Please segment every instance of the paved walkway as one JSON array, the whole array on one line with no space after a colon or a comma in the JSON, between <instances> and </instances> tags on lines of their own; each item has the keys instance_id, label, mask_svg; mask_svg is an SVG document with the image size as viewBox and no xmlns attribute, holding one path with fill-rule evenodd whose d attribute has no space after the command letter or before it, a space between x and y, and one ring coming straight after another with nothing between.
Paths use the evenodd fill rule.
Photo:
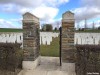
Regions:
<instances>
[{"instance_id":1,"label":"paved walkway","mask_svg":"<svg viewBox=\"0 0 100 75\"><path fill-rule=\"evenodd\" d=\"M20 72L21 73L17 75L77 75L74 73L70 73L66 71L62 71L60 66L59 59L58 57L41 57L41 62L39 66L34 70L23 70Z\"/></svg>"}]
</instances>

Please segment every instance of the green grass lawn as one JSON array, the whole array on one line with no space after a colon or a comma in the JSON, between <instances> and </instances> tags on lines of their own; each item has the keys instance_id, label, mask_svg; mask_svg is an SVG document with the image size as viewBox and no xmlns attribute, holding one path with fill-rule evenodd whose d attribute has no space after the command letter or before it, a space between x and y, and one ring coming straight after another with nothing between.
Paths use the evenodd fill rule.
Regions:
<instances>
[{"instance_id":1,"label":"green grass lawn","mask_svg":"<svg viewBox=\"0 0 100 75\"><path fill-rule=\"evenodd\" d=\"M23 32L23 30L22 29L18 29L6 28L0 28L0 32Z\"/></svg>"},{"instance_id":2,"label":"green grass lawn","mask_svg":"<svg viewBox=\"0 0 100 75\"><path fill-rule=\"evenodd\" d=\"M42 56L46 56L59 57L59 37L53 38L53 41L51 43L51 45L41 45L40 48L40 52Z\"/></svg>"}]
</instances>

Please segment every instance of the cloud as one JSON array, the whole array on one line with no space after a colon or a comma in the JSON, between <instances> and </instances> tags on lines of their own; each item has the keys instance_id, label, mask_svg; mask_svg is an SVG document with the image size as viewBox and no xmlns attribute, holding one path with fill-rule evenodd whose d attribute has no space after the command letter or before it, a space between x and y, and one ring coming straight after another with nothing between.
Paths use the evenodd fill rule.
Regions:
<instances>
[{"instance_id":1,"label":"cloud","mask_svg":"<svg viewBox=\"0 0 100 75\"><path fill-rule=\"evenodd\" d=\"M34 0L36 1L32 0L8 0L10 1L6 0L0 0L0 4L3 4L1 5L6 4L12 4L24 7L36 7L40 5L42 1L43 0Z\"/></svg>"},{"instance_id":2,"label":"cloud","mask_svg":"<svg viewBox=\"0 0 100 75\"><path fill-rule=\"evenodd\" d=\"M17 11L19 13L24 14L25 12L29 12L38 17L38 19L39 17L41 21L50 22L52 22L58 13L59 11L59 9L55 7L50 7L43 5L41 6L40 6L36 8L33 9L29 8L31 9L27 8L22 8Z\"/></svg>"},{"instance_id":3,"label":"cloud","mask_svg":"<svg viewBox=\"0 0 100 75\"><path fill-rule=\"evenodd\" d=\"M76 21L77 20L81 20L94 18L100 16L100 9L99 9L95 7L89 8L91 7L80 7L82 8L78 8L74 10L75 16Z\"/></svg>"},{"instance_id":4,"label":"cloud","mask_svg":"<svg viewBox=\"0 0 100 75\"><path fill-rule=\"evenodd\" d=\"M9 21L3 20L5 19L0 19L0 28L15 28L15 26Z\"/></svg>"},{"instance_id":5,"label":"cloud","mask_svg":"<svg viewBox=\"0 0 100 75\"><path fill-rule=\"evenodd\" d=\"M47 6L57 6L61 4L69 2L69 0L8 0L10 1L6 0L0 0L0 4L9 4L9 3L18 5L24 7L37 7L41 5L42 4L46 5Z\"/></svg>"},{"instance_id":6,"label":"cloud","mask_svg":"<svg viewBox=\"0 0 100 75\"><path fill-rule=\"evenodd\" d=\"M2 4L4 5L0 5L0 7L1 11L0 9L1 12L12 13L16 13L17 11L15 10L19 10L17 9L21 8L16 5L12 4Z\"/></svg>"},{"instance_id":7,"label":"cloud","mask_svg":"<svg viewBox=\"0 0 100 75\"><path fill-rule=\"evenodd\" d=\"M47 7L58 8L58 6L61 6L59 5L67 3L70 1L68 0L8 0L10 1L6 0L0 0L0 8L4 10L5 11L9 11L7 12L11 11L9 12L13 11L12 12L14 11L14 13L16 9L17 11L16 12L20 10L25 11L26 10L33 9L34 11L34 9L44 6L42 7L46 6Z\"/></svg>"},{"instance_id":8,"label":"cloud","mask_svg":"<svg viewBox=\"0 0 100 75\"><path fill-rule=\"evenodd\" d=\"M14 25L13 22L17 22L20 20L15 19L17 20L12 19L8 21L9 20L1 19L0 20L0 28L23 28L19 25L17 25L17 23Z\"/></svg>"},{"instance_id":9,"label":"cloud","mask_svg":"<svg viewBox=\"0 0 100 75\"><path fill-rule=\"evenodd\" d=\"M89 19L93 18L100 17L100 0L95 0L97 1L93 0L81 0L81 5L83 5L79 8L74 9L73 11L75 14L75 18L77 21L78 22L85 19Z\"/></svg>"},{"instance_id":10,"label":"cloud","mask_svg":"<svg viewBox=\"0 0 100 75\"><path fill-rule=\"evenodd\" d=\"M3 11L4 12L17 14L18 13L22 15L22 14L26 12L30 12L36 16L40 18L40 20L45 22L46 23L50 23L54 22L55 19L54 19L57 15L59 11L59 6L61 5L69 2L69 0L8 0L10 1L6 0L0 0L0 8L1 10L0 11Z\"/></svg>"},{"instance_id":11,"label":"cloud","mask_svg":"<svg viewBox=\"0 0 100 75\"><path fill-rule=\"evenodd\" d=\"M62 21L61 23L62 19L63 18L58 18L60 19L56 19L55 21L52 21L51 25L52 23L53 27L54 29L55 27L59 29L60 26L61 28Z\"/></svg>"},{"instance_id":12,"label":"cloud","mask_svg":"<svg viewBox=\"0 0 100 75\"><path fill-rule=\"evenodd\" d=\"M50 6L58 6L62 4L67 3L70 1L68 0L45 0L45 4L49 5Z\"/></svg>"},{"instance_id":13,"label":"cloud","mask_svg":"<svg viewBox=\"0 0 100 75\"><path fill-rule=\"evenodd\" d=\"M55 17L58 13L59 9L58 8L54 8L45 6L40 7L42 6L36 8L31 12L42 20L48 21L48 22L52 21L53 17L54 19Z\"/></svg>"},{"instance_id":14,"label":"cloud","mask_svg":"<svg viewBox=\"0 0 100 75\"><path fill-rule=\"evenodd\" d=\"M83 6L87 6L92 7L90 6L95 7L96 7L100 8L100 0L81 0L81 2Z\"/></svg>"}]
</instances>

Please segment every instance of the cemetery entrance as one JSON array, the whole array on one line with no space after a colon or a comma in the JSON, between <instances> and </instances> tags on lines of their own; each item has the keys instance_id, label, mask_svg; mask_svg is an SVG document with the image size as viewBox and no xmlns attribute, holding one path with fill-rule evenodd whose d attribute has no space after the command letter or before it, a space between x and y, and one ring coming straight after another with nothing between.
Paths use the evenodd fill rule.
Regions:
<instances>
[{"instance_id":1,"label":"cemetery entrance","mask_svg":"<svg viewBox=\"0 0 100 75\"><path fill-rule=\"evenodd\" d=\"M60 42L59 38L60 36L59 32L40 32L40 52L41 56L48 56L55 57L59 57L59 40Z\"/></svg>"},{"instance_id":2,"label":"cemetery entrance","mask_svg":"<svg viewBox=\"0 0 100 75\"><path fill-rule=\"evenodd\" d=\"M45 57L44 58L48 57L48 59L51 59L47 61L50 63L52 63L53 66L53 61L55 65L55 63L58 64L60 66L61 65L60 62L60 48L61 50L60 43L61 45L60 38L61 38L60 35L60 30L56 30L58 31L54 31L48 32L44 31L40 32L40 53L41 57ZM50 65L49 63L48 65ZM43 59L42 58L42 60L43 60ZM52 60L52 61L51 62L51 60Z\"/></svg>"},{"instance_id":3,"label":"cemetery entrance","mask_svg":"<svg viewBox=\"0 0 100 75\"><path fill-rule=\"evenodd\" d=\"M62 28L60 28L59 32L40 32L39 34L39 27L40 21L39 23L39 18L38 18L35 16L29 13L28 12L23 15L23 31L24 29L23 36L23 45L24 57L23 64L22 62L23 69L32 69L36 68L36 66L43 64L47 62L48 65L51 65L48 67L54 67L53 65L61 66L62 70L71 71L75 71L74 54L74 14L69 11L67 12L65 12L62 16ZM58 68L57 66L56 70ZM42 56L47 56L45 57ZM40 40L40 44L39 42Z\"/></svg>"},{"instance_id":4,"label":"cemetery entrance","mask_svg":"<svg viewBox=\"0 0 100 75\"><path fill-rule=\"evenodd\" d=\"M62 28L60 28L59 32L40 32L39 29L40 21L39 23L39 18L38 18L32 14L28 12L26 12L23 16L23 21L22 19L23 27L23 39L22 46L23 44L22 55L22 60L21 58L22 63L22 67L23 71L29 70L33 70L31 71L38 69L36 68L41 69L41 68L47 71L48 70L58 71L59 70L63 71L67 71L71 73L75 73L75 64L73 58L74 60L74 45L73 41L74 35L74 18L74 14L69 11L67 12L65 12L62 17ZM2 52L3 48L2 50L1 48L1 54L3 52L4 55L4 57L1 56L1 61L2 59L9 62L6 62L6 64L2 62L0 62L2 66L3 63L5 66L4 68L8 69L6 65L10 64L13 66L8 66L13 68L11 69L15 69L16 65L18 66L17 63L15 65L16 60L14 60L11 58L17 59L13 57L18 53L14 53L17 46L15 44L15 48L11 47L10 52L11 53L7 52L10 51L5 49ZM7 59L14 61L13 63L8 61ZM5 53L8 53L7 56ZM22 75L24 75L23 73ZM6 55L6 58L5 56ZM45 56L47 57L44 57Z\"/></svg>"},{"instance_id":5,"label":"cemetery entrance","mask_svg":"<svg viewBox=\"0 0 100 75\"><path fill-rule=\"evenodd\" d=\"M23 68L26 69L33 69L38 65L40 64L41 65L45 63L49 65L53 65L52 66L56 64L58 64L60 67L60 59L62 58L59 58L60 48L60 34L59 30L58 32L39 32L39 19L35 16L29 13L25 13L23 16L23 31L24 29L23 38L23 45L24 55Z\"/></svg>"}]
</instances>

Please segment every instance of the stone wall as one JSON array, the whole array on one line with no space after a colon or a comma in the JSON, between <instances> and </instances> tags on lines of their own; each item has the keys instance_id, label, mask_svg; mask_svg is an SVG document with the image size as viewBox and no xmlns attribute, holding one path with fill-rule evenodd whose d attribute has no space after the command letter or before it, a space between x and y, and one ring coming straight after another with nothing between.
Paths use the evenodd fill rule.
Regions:
<instances>
[{"instance_id":1,"label":"stone wall","mask_svg":"<svg viewBox=\"0 0 100 75\"><path fill-rule=\"evenodd\" d=\"M75 52L74 54L75 49L74 44L74 22L75 24L74 18L74 14L69 11L67 12L65 12L62 17L62 62L69 63L75 62L74 61L74 56ZM71 16L71 17L70 18L70 16Z\"/></svg>"},{"instance_id":2,"label":"stone wall","mask_svg":"<svg viewBox=\"0 0 100 75\"><path fill-rule=\"evenodd\" d=\"M34 15L28 12L26 12L23 16L23 20L26 21L27 20L29 22L39 22L39 18L38 18Z\"/></svg>"},{"instance_id":3,"label":"stone wall","mask_svg":"<svg viewBox=\"0 0 100 75\"><path fill-rule=\"evenodd\" d=\"M23 31L24 29L23 36L23 43L24 57L24 61L34 61L39 55L39 21L35 21L34 19L39 19L33 16L35 15L33 15L29 13L25 13L23 16ZM29 19L24 19L24 18L28 18Z\"/></svg>"}]
</instances>

